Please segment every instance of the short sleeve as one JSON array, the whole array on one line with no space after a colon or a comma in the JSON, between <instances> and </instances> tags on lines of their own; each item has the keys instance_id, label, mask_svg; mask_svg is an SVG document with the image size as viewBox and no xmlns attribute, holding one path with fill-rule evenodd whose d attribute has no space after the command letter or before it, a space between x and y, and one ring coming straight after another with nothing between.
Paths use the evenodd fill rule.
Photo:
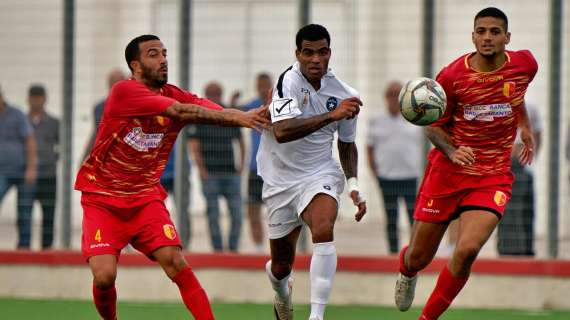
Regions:
<instances>
[{"instance_id":1,"label":"short sleeve","mask_svg":"<svg viewBox=\"0 0 570 320\"><path fill-rule=\"evenodd\" d=\"M18 117L18 122L20 123L18 127L19 133L19 134L23 140L34 134L33 126L32 126L29 120L23 113L19 112Z\"/></svg>"},{"instance_id":2,"label":"short sleeve","mask_svg":"<svg viewBox=\"0 0 570 320\"><path fill-rule=\"evenodd\" d=\"M519 51L525 62L525 66L530 77L529 82L533 80L538 70L538 64L532 53L528 50L522 50L520 51Z\"/></svg>"},{"instance_id":3,"label":"short sleeve","mask_svg":"<svg viewBox=\"0 0 570 320\"><path fill-rule=\"evenodd\" d=\"M375 144L375 134L374 136L375 121L374 119L370 119L368 122L368 130L366 136L366 142L367 146L374 146Z\"/></svg>"},{"instance_id":4,"label":"short sleeve","mask_svg":"<svg viewBox=\"0 0 570 320\"><path fill-rule=\"evenodd\" d=\"M135 80L124 80L114 85L107 100L104 113L112 117L152 116L162 114L168 107L177 102L175 99L157 94L149 89L141 83Z\"/></svg>"},{"instance_id":5,"label":"short sleeve","mask_svg":"<svg viewBox=\"0 0 570 320\"><path fill-rule=\"evenodd\" d=\"M171 96L177 101L181 103L192 104L198 105L209 109L220 110L224 108L208 99L200 97L197 95L191 92L183 90L177 87L172 85L168 85L169 90L171 90Z\"/></svg>"},{"instance_id":6,"label":"short sleeve","mask_svg":"<svg viewBox=\"0 0 570 320\"><path fill-rule=\"evenodd\" d=\"M456 102L454 96L453 81L451 78L450 71L448 67L442 69L438 75L437 74L436 80L443 88L445 92L447 102L445 111L442 117L436 121L429 125L433 127L438 127L443 125L449 121L452 116L456 106Z\"/></svg>"},{"instance_id":7,"label":"short sleeve","mask_svg":"<svg viewBox=\"0 0 570 320\"><path fill-rule=\"evenodd\" d=\"M288 70L280 81L278 82L273 94L272 101L269 108L272 123L288 119L295 118L302 114L297 94L297 89L293 79L292 72Z\"/></svg>"},{"instance_id":8,"label":"short sleeve","mask_svg":"<svg viewBox=\"0 0 570 320\"><path fill-rule=\"evenodd\" d=\"M356 137L356 133L357 117L352 118L354 119L347 119L341 120L339 124L338 135L339 140L346 143L350 143L354 142Z\"/></svg>"}]
</instances>

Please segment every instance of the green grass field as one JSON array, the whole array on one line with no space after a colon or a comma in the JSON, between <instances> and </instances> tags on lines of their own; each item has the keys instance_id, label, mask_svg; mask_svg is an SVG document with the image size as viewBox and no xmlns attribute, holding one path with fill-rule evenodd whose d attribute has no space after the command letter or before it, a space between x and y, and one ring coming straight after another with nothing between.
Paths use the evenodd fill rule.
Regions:
<instances>
[{"instance_id":1,"label":"green grass field","mask_svg":"<svg viewBox=\"0 0 570 320\"><path fill-rule=\"evenodd\" d=\"M60 300L30 300L0 299L0 319L7 320L93 320L99 319L90 301ZM550 319L557 320L570 319L570 312L538 312L453 309L439 319L446 320L524 320L531 319L535 320ZM413 309L405 313L400 312L392 308L368 306L328 306L326 316L326 320L369 320L388 319L392 320L409 319L416 320L419 314L419 309ZM119 302L119 320L191 319L182 304L164 303L139 303ZM213 304L216 319L223 320L269 320L273 319L271 305L249 304ZM296 305L295 319L304 320L308 319L309 309L307 305Z\"/></svg>"}]
</instances>

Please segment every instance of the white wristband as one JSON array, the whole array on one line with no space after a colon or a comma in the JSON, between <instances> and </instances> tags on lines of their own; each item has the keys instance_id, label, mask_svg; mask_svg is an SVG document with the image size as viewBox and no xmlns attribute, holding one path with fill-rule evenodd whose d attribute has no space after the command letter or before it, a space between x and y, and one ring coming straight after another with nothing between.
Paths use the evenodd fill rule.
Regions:
<instances>
[{"instance_id":1,"label":"white wristband","mask_svg":"<svg viewBox=\"0 0 570 320\"><path fill-rule=\"evenodd\" d=\"M356 177L352 177L347 180L348 188L349 195L352 191L359 191L358 182L357 178Z\"/></svg>"}]
</instances>

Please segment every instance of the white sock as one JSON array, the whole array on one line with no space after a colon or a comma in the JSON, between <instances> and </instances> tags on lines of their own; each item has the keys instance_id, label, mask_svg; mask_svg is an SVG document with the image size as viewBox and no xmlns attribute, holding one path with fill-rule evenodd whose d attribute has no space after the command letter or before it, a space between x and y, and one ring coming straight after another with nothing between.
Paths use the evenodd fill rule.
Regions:
<instances>
[{"instance_id":1,"label":"white sock","mask_svg":"<svg viewBox=\"0 0 570 320\"><path fill-rule=\"evenodd\" d=\"M315 243L313 246L313 251L310 268L310 281L311 313L309 318L314 318L323 319L326 305L328 302L332 288L333 278L336 270L337 260L336 249L333 242L328 242L324 243Z\"/></svg>"},{"instance_id":2,"label":"white sock","mask_svg":"<svg viewBox=\"0 0 570 320\"><path fill-rule=\"evenodd\" d=\"M271 260L269 260L266 264L266 272L268 276L274 290L281 298L287 298L289 295L289 290L288 281L291 275L292 274L290 274L283 278L284 279L279 280L272 274L271 269Z\"/></svg>"}]
</instances>

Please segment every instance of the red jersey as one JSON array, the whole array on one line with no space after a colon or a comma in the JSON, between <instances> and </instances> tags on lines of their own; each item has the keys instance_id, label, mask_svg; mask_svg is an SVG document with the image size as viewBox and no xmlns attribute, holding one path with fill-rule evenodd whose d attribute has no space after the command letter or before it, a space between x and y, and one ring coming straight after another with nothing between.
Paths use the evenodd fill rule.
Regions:
<instances>
[{"instance_id":1,"label":"red jersey","mask_svg":"<svg viewBox=\"0 0 570 320\"><path fill-rule=\"evenodd\" d=\"M132 79L118 82L114 85L106 102L103 116L91 154L83 163L76 178L75 189L85 192L107 196L122 197L136 203L142 198L146 201L154 199L165 199L166 193L160 184L160 177L167 163L170 152L180 131L187 123L173 120L161 114L175 102L194 104L213 109L222 109L222 107L206 99L202 99L191 93L169 84L165 85L158 94L150 90L141 82Z\"/></svg>"},{"instance_id":2,"label":"red jersey","mask_svg":"<svg viewBox=\"0 0 570 320\"><path fill-rule=\"evenodd\" d=\"M443 87L447 96L447 105L446 110L442 118L432 124L432 126L439 126L448 133L454 145L469 147L473 149L475 156L475 163L471 166L461 166L453 164L441 151L434 149L429 154L430 161L451 171L474 175L493 175L509 172L511 163L510 157L518 123L518 117L524 106L524 96L528 86L536 74L538 66L532 54L527 50L520 51L506 51L506 60L503 66L493 72L479 72L470 67L468 62L473 53L462 56L440 71L436 79Z\"/></svg>"}]
</instances>

